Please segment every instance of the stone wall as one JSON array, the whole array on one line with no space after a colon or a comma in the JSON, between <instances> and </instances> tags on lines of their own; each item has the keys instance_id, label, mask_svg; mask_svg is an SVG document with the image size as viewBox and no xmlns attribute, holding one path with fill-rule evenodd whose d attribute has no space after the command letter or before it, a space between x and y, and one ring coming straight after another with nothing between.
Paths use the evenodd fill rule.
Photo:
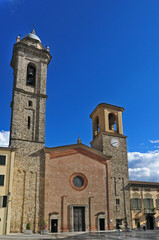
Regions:
<instances>
[{"instance_id":1,"label":"stone wall","mask_svg":"<svg viewBox=\"0 0 159 240\"><path fill-rule=\"evenodd\" d=\"M12 143L17 149L15 159L14 171L13 182L13 193L11 201L11 232L23 232L26 228L26 224L29 222L33 232L36 232L40 230L40 223L44 218L43 214L44 196L44 153L43 149L44 145L40 144L27 142L14 140Z\"/></svg>"},{"instance_id":2,"label":"stone wall","mask_svg":"<svg viewBox=\"0 0 159 240\"><path fill-rule=\"evenodd\" d=\"M97 150L101 151L101 146L103 146L103 153L113 157L110 159L111 171L111 192L110 192L112 199L112 217L114 228L116 224L116 219L123 219L123 224L124 226L124 221L125 217L126 217L128 225L131 226L130 202L129 184L128 167L127 152L127 148L126 137L122 136L115 136L112 134L101 133L93 140L91 144L93 148L97 149ZM119 141L119 147L117 148L113 147L110 142L113 137L117 137ZM116 199L119 199L120 203L121 204L116 204Z\"/></svg>"}]
</instances>

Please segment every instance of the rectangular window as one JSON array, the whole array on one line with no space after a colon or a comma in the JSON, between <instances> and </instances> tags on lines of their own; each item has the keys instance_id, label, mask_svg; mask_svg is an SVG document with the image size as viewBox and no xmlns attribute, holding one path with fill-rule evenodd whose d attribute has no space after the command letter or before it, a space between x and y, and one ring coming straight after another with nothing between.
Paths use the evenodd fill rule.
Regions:
<instances>
[{"instance_id":1,"label":"rectangular window","mask_svg":"<svg viewBox=\"0 0 159 240\"><path fill-rule=\"evenodd\" d=\"M149 198L145 199L144 198L145 204L145 208L150 209L154 208L153 199L147 199Z\"/></svg>"},{"instance_id":2,"label":"rectangular window","mask_svg":"<svg viewBox=\"0 0 159 240\"><path fill-rule=\"evenodd\" d=\"M28 129L30 129L30 124L31 120L30 116L28 116Z\"/></svg>"},{"instance_id":3,"label":"rectangular window","mask_svg":"<svg viewBox=\"0 0 159 240\"><path fill-rule=\"evenodd\" d=\"M2 155L0 155L0 165L5 165L6 163L6 156Z\"/></svg>"},{"instance_id":4,"label":"rectangular window","mask_svg":"<svg viewBox=\"0 0 159 240\"><path fill-rule=\"evenodd\" d=\"M0 186L4 186L4 175L0 175Z\"/></svg>"},{"instance_id":5,"label":"rectangular window","mask_svg":"<svg viewBox=\"0 0 159 240\"><path fill-rule=\"evenodd\" d=\"M7 196L0 196L0 208L4 208L7 207Z\"/></svg>"},{"instance_id":6,"label":"rectangular window","mask_svg":"<svg viewBox=\"0 0 159 240\"><path fill-rule=\"evenodd\" d=\"M3 208L7 207L7 196L3 196Z\"/></svg>"},{"instance_id":7,"label":"rectangular window","mask_svg":"<svg viewBox=\"0 0 159 240\"><path fill-rule=\"evenodd\" d=\"M120 203L120 199L116 199L116 205L119 205Z\"/></svg>"},{"instance_id":8,"label":"rectangular window","mask_svg":"<svg viewBox=\"0 0 159 240\"><path fill-rule=\"evenodd\" d=\"M137 198L135 198L131 200L132 209L137 210L137 209L141 209L142 208L142 204L141 199Z\"/></svg>"},{"instance_id":9,"label":"rectangular window","mask_svg":"<svg viewBox=\"0 0 159 240\"><path fill-rule=\"evenodd\" d=\"M32 101L29 100L28 103L29 106L32 106Z\"/></svg>"}]
</instances>

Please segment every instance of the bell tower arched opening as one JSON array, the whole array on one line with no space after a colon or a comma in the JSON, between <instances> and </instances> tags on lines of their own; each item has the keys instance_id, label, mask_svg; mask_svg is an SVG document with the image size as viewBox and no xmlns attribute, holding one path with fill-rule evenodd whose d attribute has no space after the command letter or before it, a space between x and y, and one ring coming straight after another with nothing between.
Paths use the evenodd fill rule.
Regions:
<instances>
[{"instance_id":1,"label":"bell tower arched opening","mask_svg":"<svg viewBox=\"0 0 159 240\"><path fill-rule=\"evenodd\" d=\"M97 136L100 131L99 117L97 116L94 121L93 124L93 135L94 137Z\"/></svg>"},{"instance_id":2,"label":"bell tower arched opening","mask_svg":"<svg viewBox=\"0 0 159 240\"><path fill-rule=\"evenodd\" d=\"M113 113L109 113L108 120L109 118L109 130L113 131L117 131L117 118L115 114Z\"/></svg>"},{"instance_id":3,"label":"bell tower arched opening","mask_svg":"<svg viewBox=\"0 0 159 240\"><path fill-rule=\"evenodd\" d=\"M27 67L27 74L26 85L35 87L36 73L36 69L34 65L30 63L29 63Z\"/></svg>"}]
</instances>

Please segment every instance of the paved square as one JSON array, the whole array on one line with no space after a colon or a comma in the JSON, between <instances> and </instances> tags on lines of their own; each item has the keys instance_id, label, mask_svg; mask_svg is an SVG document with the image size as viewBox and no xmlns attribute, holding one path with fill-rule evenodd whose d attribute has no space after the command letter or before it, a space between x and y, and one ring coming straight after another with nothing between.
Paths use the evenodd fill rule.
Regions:
<instances>
[{"instance_id":1,"label":"paved square","mask_svg":"<svg viewBox=\"0 0 159 240\"><path fill-rule=\"evenodd\" d=\"M64 239L77 240L97 240L105 240L103 239L112 240L117 239L138 240L159 240L159 230L150 230L148 231L132 231L127 233L123 232L120 233L120 237L118 237L116 232L110 233L100 232L86 233L74 236L70 236Z\"/></svg>"},{"instance_id":2,"label":"paved square","mask_svg":"<svg viewBox=\"0 0 159 240\"><path fill-rule=\"evenodd\" d=\"M116 239L123 240L159 240L159 230L149 230L145 232L143 231L136 231L126 232L128 233L122 232L120 233L120 237L118 237L116 232L95 232L81 233L77 233L77 234L72 232L70 233L51 234L45 235L35 234L29 235L21 234L1 235L0 236L0 240L10 239L11 240L30 240L28 239L37 240L41 240L46 239L44 240L57 239L76 240L118 240Z\"/></svg>"}]
</instances>

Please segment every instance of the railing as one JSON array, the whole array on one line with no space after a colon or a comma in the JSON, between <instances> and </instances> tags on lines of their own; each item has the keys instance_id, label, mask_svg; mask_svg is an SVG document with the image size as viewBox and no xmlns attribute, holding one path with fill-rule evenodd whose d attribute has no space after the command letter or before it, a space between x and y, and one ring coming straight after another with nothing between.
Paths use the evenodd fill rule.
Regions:
<instances>
[{"instance_id":1,"label":"railing","mask_svg":"<svg viewBox=\"0 0 159 240\"><path fill-rule=\"evenodd\" d=\"M155 208L145 208L144 211L145 214L155 214L156 213Z\"/></svg>"}]
</instances>

